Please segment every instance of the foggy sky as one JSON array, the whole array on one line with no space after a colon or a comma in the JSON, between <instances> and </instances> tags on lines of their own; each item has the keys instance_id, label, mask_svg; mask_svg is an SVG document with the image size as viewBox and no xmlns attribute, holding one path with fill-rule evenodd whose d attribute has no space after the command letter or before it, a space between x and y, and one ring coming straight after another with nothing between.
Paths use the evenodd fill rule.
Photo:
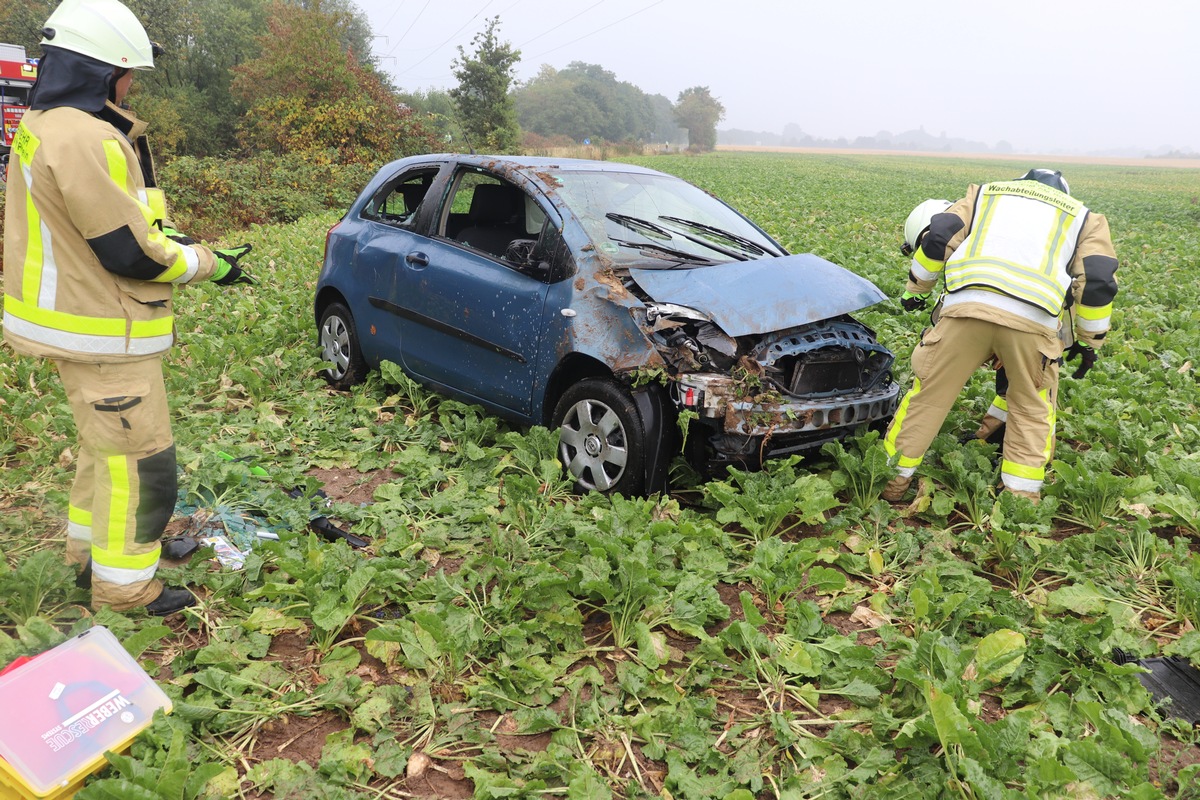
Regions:
<instances>
[{"instance_id":1,"label":"foggy sky","mask_svg":"<svg viewBox=\"0 0 1200 800\"><path fill-rule=\"evenodd\" d=\"M981 141L990 146L1005 140L1018 152L1071 153L1169 148L1200 153L1200 44L1200 3L1193 0L1004 0L1000 2L888 2L881 0L501 0L355 0L372 22L380 65L405 91L453 87L451 67L459 45L472 54L471 39L493 15L501 18L500 37L522 51L516 77L528 81L545 63L560 69L575 61L597 64L648 93L664 95L674 102L685 88L706 85L727 110L720 127L779 133L791 122L817 138L857 137L922 128L930 134Z\"/></svg>"}]
</instances>

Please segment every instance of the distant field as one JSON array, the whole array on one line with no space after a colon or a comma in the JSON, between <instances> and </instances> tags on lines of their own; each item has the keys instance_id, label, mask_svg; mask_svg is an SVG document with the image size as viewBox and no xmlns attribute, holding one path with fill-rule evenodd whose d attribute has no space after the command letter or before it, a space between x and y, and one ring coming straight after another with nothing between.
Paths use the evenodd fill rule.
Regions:
<instances>
[{"instance_id":1,"label":"distant field","mask_svg":"<svg viewBox=\"0 0 1200 800\"><path fill-rule=\"evenodd\" d=\"M832 148L809 148L774 146L728 145L717 145L717 151L736 152L773 152L803 155L842 154L861 156L896 156L961 159L968 158L1019 162L1051 167L1063 164L1094 164L1101 165L1163 167L1190 169L1200 169L1200 158L1120 158L1096 156L1049 154L1010 154L988 153L982 154L942 153L926 151L866 150Z\"/></svg>"},{"instance_id":2,"label":"distant field","mask_svg":"<svg viewBox=\"0 0 1200 800\"><path fill-rule=\"evenodd\" d=\"M67 404L51 367L5 353L0 376L0 667L99 623L110 627L174 700L175 706L79 799L114 798L606 798L900 800L1200 797L1200 734L1153 709L1131 666L1115 664L1112 651L1200 660L1200 355L1200 190L1195 173L1153 162L1072 165L1064 170L1080 199L1109 218L1121 263L1113 332L1088 378L1062 381L1056 461L1040 507L997 495L993 446L957 444L991 401L992 373L978 372L919 471L919 495L909 507L877 500L888 471L872 433L801 464L791 460L703 483L678 462L670 495L634 500L574 495L556 460L556 437L546 430L516 431L478 408L429 394L392 365L349 393L331 392L319 377L311 299L326 233L338 212L246 232L255 287L194 286L177 295L178 343L166 370L180 464L181 502L171 532L276 530L281 540L255 543L242 571L219 568L203 553L163 574L197 589L202 605L167 623L134 614L92 613L60 556L75 442ZM1041 161L892 154L720 152L708 155L619 156L687 178L744 211L793 252L815 252L875 281L891 299L900 295L908 263L899 253L904 216L926 197L958 198L968 183L1011 177ZM858 315L897 353L896 379L908 384L908 355L927 319L888 300ZM372 542L359 552L305 533L312 505L286 492L293 485L329 493L321 512Z\"/></svg>"}]
</instances>

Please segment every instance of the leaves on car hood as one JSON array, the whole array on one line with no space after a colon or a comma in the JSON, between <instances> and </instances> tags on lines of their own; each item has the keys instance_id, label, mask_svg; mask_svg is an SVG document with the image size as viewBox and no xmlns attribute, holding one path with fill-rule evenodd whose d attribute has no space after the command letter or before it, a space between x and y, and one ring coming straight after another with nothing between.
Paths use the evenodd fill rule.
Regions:
<instances>
[{"instance_id":1,"label":"leaves on car hood","mask_svg":"<svg viewBox=\"0 0 1200 800\"><path fill-rule=\"evenodd\" d=\"M705 313L730 336L739 336L787 329L857 311L885 299L885 295L870 281L813 254L800 254L777 258L768 258L681 270L630 269L633 280L656 301L684 305Z\"/></svg>"}]
</instances>

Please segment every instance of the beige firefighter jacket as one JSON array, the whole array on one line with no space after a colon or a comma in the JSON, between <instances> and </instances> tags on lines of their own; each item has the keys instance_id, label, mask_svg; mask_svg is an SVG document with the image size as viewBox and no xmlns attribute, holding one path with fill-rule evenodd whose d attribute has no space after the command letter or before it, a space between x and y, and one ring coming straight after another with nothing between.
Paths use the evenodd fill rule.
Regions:
<instances>
[{"instance_id":1,"label":"beige firefighter jacket","mask_svg":"<svg viewBox=\"0 0 1200 800\"><path fill-rule=\"evenodd\" d=\"M13 144L7 189L4 229L4 340L20 353L57 359L97 363L146 358L167 351L173 342L172 285L211 279L216 266L212 250L199 245L182 245L166 237L160 229L167 213L159 190L146 188L142 169L131 142L145 130L145 124L109 103L103 112L112 122L68 106L25 113Z\"/></svg>"},{"instance_id":2,"label":"beige firefighter jacket","mask_svg":"<svg viewBox=\"0 0 1200 800\"><path fill-rule=\"evenodd\" d=\"M1071 281L1068 291L1069 319L1073 320L1075 338L1089 346L1100 347L1109 329L1112 303L1117 291L1116 271L1118 264L1107 221L1103 215L1088 210L1077 239L1074 253L1068 265ZM906 289L913 294L925 294L935 288L948 260L970 234L981 186L972 184L963 198L954 203L941 214L935 215L914 257ZM1057 328L1059 320L1045 318L1041 310L1033 311L1023 303L991 291L971 291L971 301L944 307L940 312L946 316L966 316L988 320L1011 328L1033 332L1046 327Z\"/></svg>"}]
</instances>

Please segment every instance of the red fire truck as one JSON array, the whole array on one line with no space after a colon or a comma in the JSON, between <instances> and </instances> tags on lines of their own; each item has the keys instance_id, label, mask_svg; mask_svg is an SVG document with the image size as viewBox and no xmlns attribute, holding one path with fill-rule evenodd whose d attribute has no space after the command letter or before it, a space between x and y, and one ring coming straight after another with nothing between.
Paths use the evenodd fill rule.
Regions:
<instances>
[{"instance_id":1,"label":"red fire truck","mask_svg":"<svg viewBox=\"0 0 1200 800\"><path fill-rule=\"evenodd\" d=\"M2 121L2 139L0 139L0 160L6 163L12 142L21 119L28 106L29 93L37 77L37 62L26 58L26 52L23 46L8 44L0 44L0 121ZM0 171L0 180L4 172Z\"/></svg>"}]
</instances>

